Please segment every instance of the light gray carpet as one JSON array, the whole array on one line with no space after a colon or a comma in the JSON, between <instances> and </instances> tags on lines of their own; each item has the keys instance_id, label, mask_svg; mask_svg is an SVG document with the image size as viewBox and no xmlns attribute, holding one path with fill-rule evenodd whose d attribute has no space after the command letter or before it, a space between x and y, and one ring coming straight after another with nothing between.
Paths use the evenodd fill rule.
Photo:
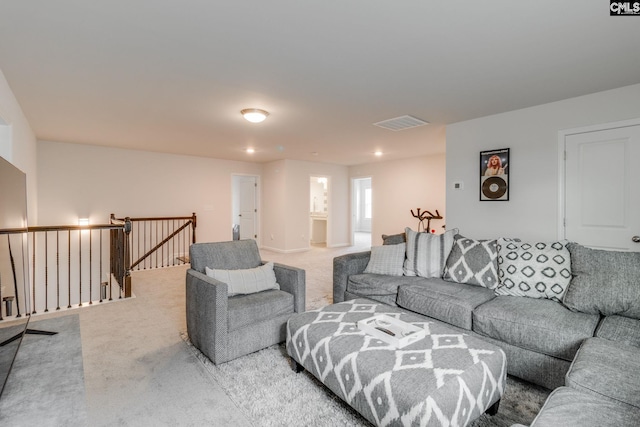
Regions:
<instances>
[{"instance_id":1,"label":"light gray carpet","mask_svg":"<svg viewBox=\"0 0 640 427\"><path fill-rule=\"evenodd\" d=\"M203 364L210 375L224 389L227 394L255 425L268 426L370 426L368 422L337 397L306 371L296 374L290 367L284 345L276 345L230 362L216 366L194 347L189 343L187 335L183 334L183 338L189 345L192 352ZM472 427L508 427L515 423L529 424L541 407L549 392L545 389L508 376L506 393L501 402L499 413L492 417L485 414L473 423Z\"/></svg>"},{"instance_id":2,"label":"light gray carpet","mask_svg":"<svg viewBox=\"0 0 640 427\"><path fill-rule=\"evenodd\" d=\"M0 403L0 426L88 426L86 406L79 316L75 314L38 321L31 320L28 328L58 332L58 335L48 336L25 334ZM65 407L64 411L51 411L57 407Z\"/></svg>"}]
</instances>

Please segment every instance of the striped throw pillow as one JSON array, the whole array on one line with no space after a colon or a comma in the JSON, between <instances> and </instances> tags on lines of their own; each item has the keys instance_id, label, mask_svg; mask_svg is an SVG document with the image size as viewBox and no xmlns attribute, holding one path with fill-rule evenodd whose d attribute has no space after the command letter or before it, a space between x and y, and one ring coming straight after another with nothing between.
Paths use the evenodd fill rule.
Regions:
<instances>
[{"instance_id":1,"label":"striped throw pillow","mask_svg":"<svg viewBox=\"0 0 640 427\"><path fill-rule=\"evenodd\" d=\"M407 238L406 257L404 265L404 276L419 276L429 278L435 277L441 278L448 257L454 242L454 236L458 234L458 229L449 230L440 235L423 232L416 232L407 227L405 230Z\"/></svg>"}]
</instances>

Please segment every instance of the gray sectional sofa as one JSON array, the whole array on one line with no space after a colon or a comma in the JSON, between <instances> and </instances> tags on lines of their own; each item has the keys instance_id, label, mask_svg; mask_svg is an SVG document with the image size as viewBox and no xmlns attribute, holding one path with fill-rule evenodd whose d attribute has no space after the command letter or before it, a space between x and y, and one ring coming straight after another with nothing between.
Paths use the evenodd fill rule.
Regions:
<instances>
[{"instance_id":1,"label":"gray sectional sofa","mask_svg":"<svg viewBox=\"0 0 640 427\"><path fill-rule=\"evenodd\" d=\"M506 248L508 241L477 241L456 234L447 248L446 238L440 237L440 255L445 254L440 277L423 277L406 273L406 257L404 274L382 274L371 265L384 246L367 251L336 257L333 264L333 282L334 302L364 297L444 322L501 347L507 355L508 373L531 382L554 390L532 426L571 425L640 425L640 254L589 249L576 243L562 242L557 247L566 259L564 266L553 271L541 270L542 274L556 275L551 281L537 279L528 286L522 281L511 283L512 289L505 287L513 277L501 267L508 267L510 254L516 257L531 246L515 244L513 252ZM398 235L387 237L384 244L404 244L408 255L417 244L415 233L405 238ZM467 247L484 245L485 259L479 264L472 258L464 260ZM549 252L537 253L535 247L526 253L537 259L556 258ZM491 282L494 272L497 277L495 286L480 286L477 282ZM457 248L462 257L452 261ZM532 299L530 291L539 292Z\"/></svg>"}]
</instances>

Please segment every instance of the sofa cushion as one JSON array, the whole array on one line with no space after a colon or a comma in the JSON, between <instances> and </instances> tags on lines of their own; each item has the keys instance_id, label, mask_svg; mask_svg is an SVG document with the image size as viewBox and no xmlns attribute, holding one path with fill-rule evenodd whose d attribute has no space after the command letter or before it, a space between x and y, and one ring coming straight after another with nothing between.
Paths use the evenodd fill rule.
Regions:
<instances>
[{"instance_id":1,"label":"sofa cushion","mask_svg":"<svg viewBox=\"0 0 640 427\"><path fill-rule=\"evenodd\" d=\"M406 243L406 233L403 232L398 234L390 235L382 234L383 244L384 245L394 245L404 243Z\"/></svg>"},{"instance_id":2,"label":"sofa cushion","mask_svg":"<svg viewBox=\"0 0 640 427\"><path fill-rule=\"evenodd\" d=\"M395 276L372 274L357 274L349 276L346 290L352 295L356 295L359 297L363 297L386 303L396 307L396 298L398 291L398 287L403 284L412 283L424 279L417 277Z\"/></svg>"},{"instance_id":3,"label":"sofa cushion","mask_svg":"<svg viewBox=\"0 0 640 427\"><path fill-rule=\"evenodd\" d=\"M600 338L592 338L585 341L580 348L566 377L566 385L578 390L598 396L608 398L640 408L640 353L639 348Z\"/></svg>"},{"instance_id":4,"label":"sofa cushion","mask_svg":"<svg viewBox=\"0 0 640 427\"><path fill-rule=\"evenodd\" d=\"M407 242L406 251L406 258L404 266L404 275L409 276L434 277L441 278L445 264L453 245L454 236L459 233L457 229L450 230L440 235L423 232L416 232L408 228L405 229Z\"/></svg>"},{"instance_id":5,"label":"sofa cushion","mask_svg":"<svg viewBox=\"0 0 640 427\"><path fill-rule=\"evenodd\" d=\"M403 276L403 267L405 256L405 252L406 244L403 243L395 245L391 245L375 246L371 248L371 257L363 273L379 274L386 275L399 276Z\"/></svg>"},{"instance_id":6,"label":"sofa cushion","mask_svg":"<svg viewBox=\"0 0 640 427\"><path fill-rule=\"evenodd\" d=\"M640 410L630 406L618 404L613 401L596 397L568 387L561 387L556 389L550 394L542 408L532 423L530 427L567 427L604 426L628 427L637 426L640 418Z\"/></svg>"},{"instance_id":7,"label":"sofa cushion","mask_svg":"<svg viewBox=\"0 0 640 427\"><path fill-rule=\"evenodd\" d=\"M546 298L561 302L571 280L571 265L570 254L567 248L568 241L527 243L498 239L497 245L498 257L498 275L501 283L496 289L496 294L503 295L522 296L532 298Z\"/></svg>"},{"instance_id":8,"label":"sofa cushion","mask_svg":"<svg viewBox=\"0 0 640 427\"><path fill-rule=\"evenodd\" d=\"M472 329L472 312L478 306L496 297L492 290L481 287L448 282L441 279L433 278L422 280L416 283L399 286L397 301L398 306L445 322L468 330Z\"/></svg>"},{"instance_id":9,"label":"sofa cushion","mask_svg":"<svg viewBox=\"0 0 640 427\"><path fill-rule=\"evenodd\" d=\"M625 344L640 347L640 320L621 316L606 316L601 322L595 334L596 337L607 339L624 343Z\"/></svg>"},{"instance_id":10,"label":"sofa cushion","mask_svg":"<svg viewBox=\"0 0 640 427\"><path fill-rule=\"evenodd\" d=\"M499 285L498 276L497 253L496 240L476 240L457 235L454 242L450 255L447 259L443 275L443 279L453 282L480 286L492 289Z\"/></svg>"},{"instance_id":11,"label":"sofa cushion","mask_svg":"<svg viewBox=\"0 0 640 427\"><path fill-rule=\"evenodd\" d=\"M602 314L606 316L617 315L640 319L640 252L623 252L591 249L572 242L569 246L571 254L572 272L574 276L563 301L566 306L573 310L595 314Z\"/></svg>"},{"instance_id":12,"label":"sofa cushion","mask_svg":"<svg viewBox=\"0 0 640 427\"><path fill-rule=\"evenodd\" d=\"M599 316L573 312L557 302L545 299L520 298L507 296L500 296L476 308L473 314L473 331L481 335L487 336L519 347L566 360L571 361L583 340L592 337L598 323Z\"/></svg>"},{"instance_id":13,"label":"sofa cushion","mask_svg":"<svg viewBox=\"0 0 640 427\"><path fill-rule=\"evenodd\" d=\"M287 292L279 290L269 290L247 295L240 295L228 298L228 330L232 331L263 321L277 317L284 314L294 313L294 296Z\"/></svg>"},{"instance_id":14,"label":"sofa cushion","mask_svg":"<svg viewBox=\"0 0 640 427\"><path fill-rule=\"evenodd\" d=\"M249 294L263 291L271 289L280 289L279 285L276 281L273 262L269 262L261 266L255 268L230 270L205 267L206 275L228 285L228 296L232 296L240 294Z\"/></svg>"}]
</instances>

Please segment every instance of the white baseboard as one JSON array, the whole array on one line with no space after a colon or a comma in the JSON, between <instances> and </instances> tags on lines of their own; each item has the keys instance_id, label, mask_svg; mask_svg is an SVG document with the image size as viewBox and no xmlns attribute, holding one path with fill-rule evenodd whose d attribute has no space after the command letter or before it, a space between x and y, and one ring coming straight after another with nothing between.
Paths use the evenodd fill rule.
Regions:
<instances>
[{"instance_id":1,"label":"white baseboard","mask_svg":"<svg viewBox=\"0 0 640 427\"><path fill-rule=\"evenodd\" d=\"M332 244L327 247L333 248L346 247L351 246L351 244L347 243L340 243L336 244Z\"/></svg>"}]
</instances>

